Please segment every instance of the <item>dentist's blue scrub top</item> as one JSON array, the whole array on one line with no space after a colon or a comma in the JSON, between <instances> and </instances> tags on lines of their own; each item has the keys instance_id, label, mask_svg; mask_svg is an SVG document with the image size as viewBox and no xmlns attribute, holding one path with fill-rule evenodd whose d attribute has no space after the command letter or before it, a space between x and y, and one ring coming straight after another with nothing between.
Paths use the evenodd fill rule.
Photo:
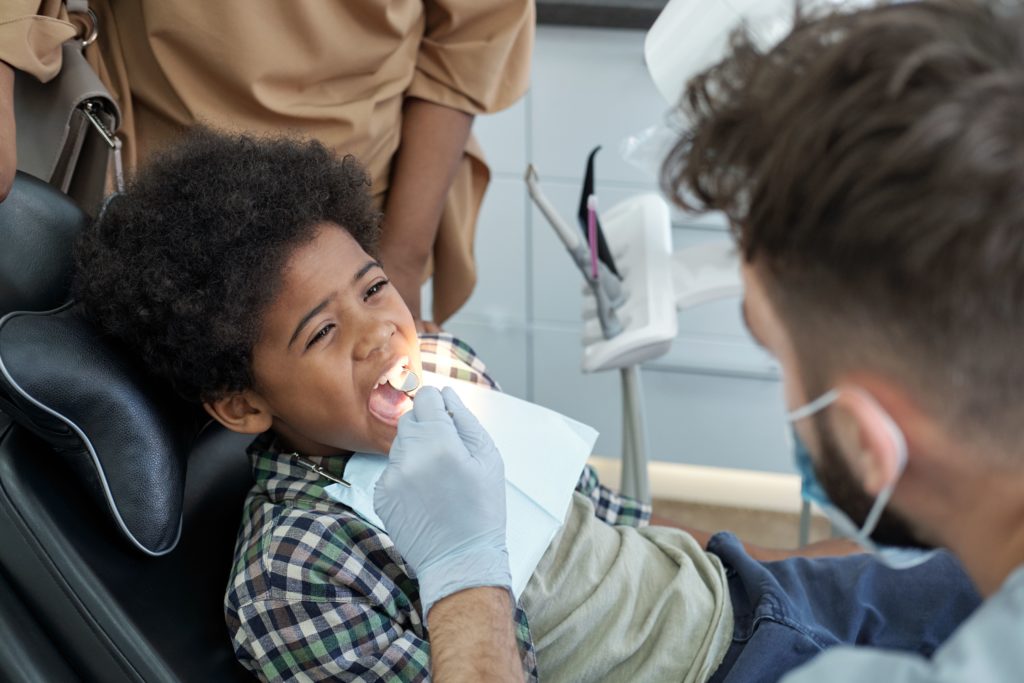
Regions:
<instances>
[{"instance_id":1,"label":"dentist's blue scrub top","mask_svg":"<svg viewBox=\"0 0 1024 683\"><path fill-rule=\"evenodd\" d=\"M998 683L1004 681L1020 681L1024 675L1024 566L1017 568L998 591L982 604L973 615L966 620L934 654L931 660L899 652L843 646L830 649L782 679L784 683L799 683L885 681L889 683L957 682L972 681Z\"/></svg>"}]
</instances>

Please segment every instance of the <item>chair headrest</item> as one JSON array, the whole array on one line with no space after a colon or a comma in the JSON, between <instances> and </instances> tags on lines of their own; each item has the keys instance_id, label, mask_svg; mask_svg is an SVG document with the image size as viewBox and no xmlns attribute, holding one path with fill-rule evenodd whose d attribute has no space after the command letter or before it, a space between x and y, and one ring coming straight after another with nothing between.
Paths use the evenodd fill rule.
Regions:
<instances>
[{"instance_id":1,"label":"chair headrest","mask_svg":"<svg viewBox=\"0 0 1024 683\"><path fill-rule=\"evenodd\" d=\"M88 224L89 219L73 201L47 183L18 171L8 198L0 204L0 316L14 310L48 310L56 308L67 301L71 284L73 243L76 237Z\"/></svg>"},{"instance_id":2,"label":"chair headrest","mask_svg":"<svg viewBox=\"0 0 1024 683\"><path fill-rule=\"evenodd\" d=\"M72 249L75 238L88 221L78 208L54 188L20 173L8 198L0 206L0 283L13 283L13 288L4 287L0 308L0 410L47 441L62 456L61 463L82 472L83 484L109 508L118 528L141 552L159 556L174 549L180 535L187 456L199 426L199 412L174 394L165 384L152 378L129 351L98 332L73 304L67 303L72 271Z\"/></svg>"}]
</instances>

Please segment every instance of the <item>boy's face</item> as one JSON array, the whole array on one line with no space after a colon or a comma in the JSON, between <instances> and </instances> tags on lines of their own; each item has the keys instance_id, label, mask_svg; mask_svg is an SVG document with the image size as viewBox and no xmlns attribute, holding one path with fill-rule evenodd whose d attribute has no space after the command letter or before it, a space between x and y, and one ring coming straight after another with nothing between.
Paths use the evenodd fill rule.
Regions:
<instances>
[{"instance_id":1,"label":"boy's face","mask_svg":"<svg viewBox=\"0 0 1024 683\"><path fill-rule=\"evenodd\" d=\"M264 314L261 333L253 352L253 406L266 411L283 446L307 455L322 456L348 451L387 453L395 436L398 418L412 406L409 397L378 381L398 364L421 374L416 328L411 314L396 289L390 285L380 265L362 249L347 231L330 224L322 226L315 240L296 249L285 265L279 295Z\"/></svg>"}]
</instances>

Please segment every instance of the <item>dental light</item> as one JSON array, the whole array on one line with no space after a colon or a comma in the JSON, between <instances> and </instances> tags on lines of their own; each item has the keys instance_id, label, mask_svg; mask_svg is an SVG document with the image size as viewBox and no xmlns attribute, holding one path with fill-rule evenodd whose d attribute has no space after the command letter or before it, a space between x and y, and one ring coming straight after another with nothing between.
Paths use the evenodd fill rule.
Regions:
<instances>
[{"instance_id":1,"label":"dental light","mask_svg":"<svg viewBox=\"0 0 1024 683\"><path fill-rule=\"evenodd\" d=\"M754 38L758 47L767 48L783 37L788 29L794 9L794 0L670 0L648 33L645 42L644 53L648 70L657 89L670 105L678 103L688 80L719 61L726 53L730 33L742 24Z\"/></svg>"}]
</instances>

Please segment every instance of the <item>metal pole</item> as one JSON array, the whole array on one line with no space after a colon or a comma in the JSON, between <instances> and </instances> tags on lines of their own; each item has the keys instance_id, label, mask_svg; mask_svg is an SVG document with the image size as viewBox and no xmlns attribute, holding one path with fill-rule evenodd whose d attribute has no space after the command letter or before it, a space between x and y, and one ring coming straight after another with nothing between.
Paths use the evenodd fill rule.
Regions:
<instances>
[{"instance_id":1,"label":"metal pole","mask_svg":"<svg viewBox=\"0 0 1024 683\"><path fill-rule=\"evenodd\" d=\"M801 548L807 545L809 541L809 537L811 516L811 507L810 502L804 500L802 501L799 528L799 534L798 543Z\"/></svg>"},{"instance_id":2,"label":"metal pole","mask_svg":"<svg viewBox=\"0 0 1024 683\"><path fill-rule=\"evenodd\" d=\"M647 463L645 414L639 367L635 365L620 369L623 392L623 450L621 488L622 494L647 502L651 501Z\"/></svg>"}]
</instances>

